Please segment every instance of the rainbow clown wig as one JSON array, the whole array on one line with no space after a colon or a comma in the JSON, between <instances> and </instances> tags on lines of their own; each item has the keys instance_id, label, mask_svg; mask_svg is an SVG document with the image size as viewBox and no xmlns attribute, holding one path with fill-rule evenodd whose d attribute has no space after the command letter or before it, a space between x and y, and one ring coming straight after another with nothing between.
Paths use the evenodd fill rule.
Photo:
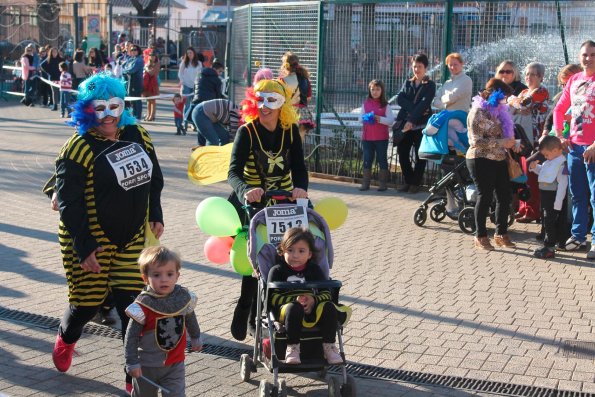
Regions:
<instances>
[{"instance_id":1,"label":"rainbow clown wig","mask_svg":"<svg viewBox=\"0 0 595 397\"><path fill-rule=\"evenodd\" d=\"M108 100L112 97L117 97L124 99L126 95L126 89L123 81L104 73L98 73L84 80L79 86L77 100L72 107L71 120L66 123L77 128L77 133L82 136L91 128L98 126L99 124L96 118L95 111L92 100ZM118 124L118 128L128 125L136 124L136 120L126 108L122 113Z\"/></svg>"},{"instance_id":2,"label":"rainbow clown wig","mask_svg":"<svg viewBox=\"0 0 595 397\"><path fill-rule=\"evenodd\" d=\"M291 89L283 82L279 80L269 80L265 79L260 81L246 91L246 99L241 102L242 113L242 117L245 122L251 122L258 119L258 102L256 94L258 92L278 93L284 97L285 101L283 105L280 109L279 121L283 129L290 129L293 124L297 124L299 117L295 109L291 103Z\"/></svg>"}]
</instances>

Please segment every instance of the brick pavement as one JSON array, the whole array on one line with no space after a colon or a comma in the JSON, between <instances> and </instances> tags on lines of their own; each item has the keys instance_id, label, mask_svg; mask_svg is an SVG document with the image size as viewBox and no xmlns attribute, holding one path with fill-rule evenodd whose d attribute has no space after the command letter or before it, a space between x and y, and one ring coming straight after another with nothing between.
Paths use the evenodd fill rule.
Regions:
<instances>
[{"instance_id":1,"label":"brick pavement","mask_svg":"<svg viewBox=\"0 0 595 397\"><path fill-rule=\"evenodd\" d=\"M343 301L354 307L354 315L344 337L349 361L391 368L573 390L595 392L593 360L565 359L559 350L562 339L595 340L592 331L595 308L593 301L593 266L578 254L561 254L556 260L542 261L531 257L537 225L513 225L512 236L520 244L517 249L484 253L471 250L471 237L462 234L452 220L437 224L429 220L424 228L413 226L412 215L424 194L407 195L394 192L358 192L354 185L315 179L310 188L313 200L337 195L349 204L350 216L343 227L333 232L336 260L333 275L344 282ZM0 294L0 306L59 318L66 304L66 288L56 240L57 214L49 210L49 201L39 190L51 173L55 154L71 132L53 112L38 108L25 108L14 102L0 102L0 204L0 273L4 282ZM194 224L194 211L200 200L210 196L226 197L230 190L224 183L199 188L187 182L185 170L190 147L195 143L195 136L175 137L170 106L165 102L159 104L158 121L146 125L154 139L167 184L163 196L166 232L161 242L178 250L184 259L181 281L202 297L197 312L208 343L230 346L249 346L232 340L228 329L234 302L239 292L239 277L227 266L208 264L201 249L206 238ZM84 335L81 347L87 360L76 358L74 368L65 375L52 371L47 359L54 333L0 320L0 349L11 359L0 363L0 374L13 374L0 377L0 393L11 395L54 395L53 386L64 387L62 394L111 395L119 388L120 372L108 363L121 362L120 349L106 338ZM202 354L192 354L188 379L189 395L235 395L255 392L256 383L240 384L235 361ZM358 379L361 395L466 395L470 393ZM288 384L296 395L318 395L325 386L310 378L290 377ZM26 335L23 342L10 342L17 335ZM89 387L77 377L89 378ZM19 377L20 369L31 375ZM43 380L33 377L38 371ZM99 345L102 353L94 355Z\"/></svg>"}]
</instances>

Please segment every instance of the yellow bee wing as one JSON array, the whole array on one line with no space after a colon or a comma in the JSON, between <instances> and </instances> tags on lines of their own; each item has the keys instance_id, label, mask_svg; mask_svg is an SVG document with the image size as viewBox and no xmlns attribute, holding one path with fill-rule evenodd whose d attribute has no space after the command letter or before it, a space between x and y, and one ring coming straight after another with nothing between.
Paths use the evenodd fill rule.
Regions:
<instances>
[{"instance_id":1,"label":"yellow bee wing","mask_svg":"<svg viewBox=\"0 0 595 397\"><path fill-rule=\"evenodd\" d=\"M191 182L198 185L207 185L226 180L227 178L233 144L230 143L223 146L206 146L200 147L194 150L191 155L188 162L188 177Z\"/></svg>"}]
</instances>

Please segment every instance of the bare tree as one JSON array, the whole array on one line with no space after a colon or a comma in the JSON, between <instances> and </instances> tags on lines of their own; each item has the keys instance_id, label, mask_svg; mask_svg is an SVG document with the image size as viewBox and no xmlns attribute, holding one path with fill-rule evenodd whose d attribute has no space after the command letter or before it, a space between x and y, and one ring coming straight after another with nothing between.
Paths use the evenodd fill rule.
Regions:
<instances>
[{"instance_id":1,"label":"bare tree","mask_svg":"<svg viewBox=\"0 0 595 397\"><path fill-rule=\"evenodd\" d=\"M143 5L144 1L138 0L130 0L132 5L137 11L139 17L138 21L142 29L143 28L148 28L151 23L154 22L155 13L160 5L160 0L150 0L145 8Z\"/></svg>"},{"instance_id":2,"label":"bare tree","mask_svg":"<svg viewBox=\"0 0 595 397\"><path fill-rule=\"evenodd\" d=\"M60 7L57 3L57 0L37 0L37 8L39 32L39 44L49 44L53 46L59 46L59 23Z\"/></svg>"}]
</instances>

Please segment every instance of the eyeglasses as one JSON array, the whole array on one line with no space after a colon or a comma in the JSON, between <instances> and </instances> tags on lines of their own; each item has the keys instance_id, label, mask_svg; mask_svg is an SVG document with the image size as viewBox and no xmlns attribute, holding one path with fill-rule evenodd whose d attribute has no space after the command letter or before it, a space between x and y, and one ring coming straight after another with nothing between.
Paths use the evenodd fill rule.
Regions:
<instances>
[{"instance_id":1,"label":"eyeglasses","mask_svg":"<svg viewBox=\"0 0 595 397\"><path fill-rule=\"evenodd\" d=\"M498 71L498 74L512 74L515 72L512 70L505 70L503 69Z\"/></svg>"},{"instance_id":2,"label":"eyeglasses","mask_svg":"<svg viewBox=\"0 0 595 397\"><path fill-rule=\"evenodd\" d=\"M526 76L529 77L541 77L536 73L526 73Z\"/></svg>"}]
</instances>

